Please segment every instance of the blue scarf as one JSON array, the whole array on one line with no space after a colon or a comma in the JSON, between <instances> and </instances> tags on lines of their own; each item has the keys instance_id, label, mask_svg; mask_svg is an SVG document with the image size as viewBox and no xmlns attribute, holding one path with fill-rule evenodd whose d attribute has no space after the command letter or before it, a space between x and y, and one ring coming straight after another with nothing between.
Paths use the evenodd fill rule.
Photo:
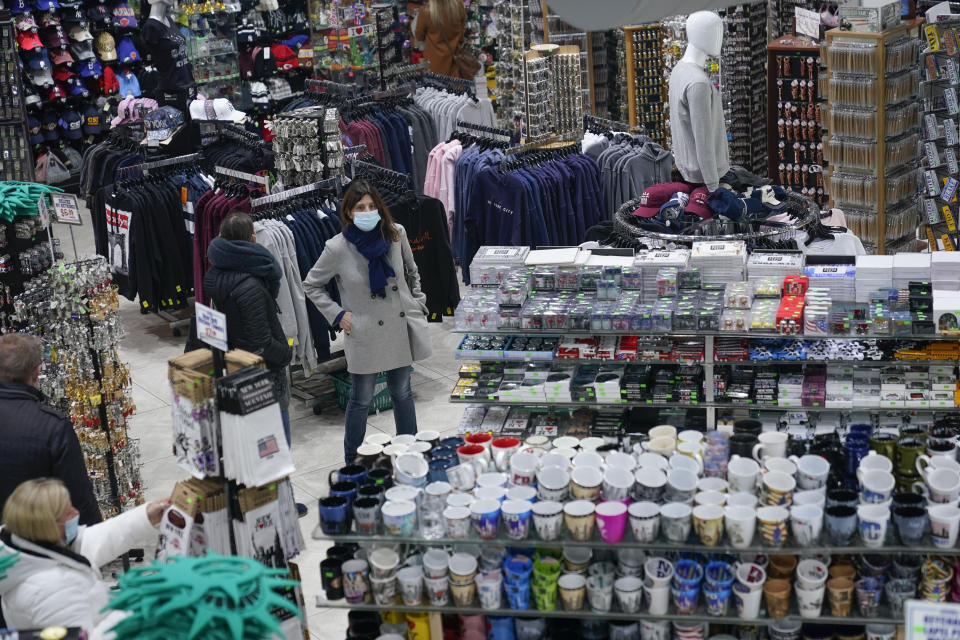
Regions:
<instances>
[{"instance_id":1,"label":"blue scarf","mask_svg":"<svg viewBox=\"0 0 960 640\"><path fill-rule=\"evenodd\" d=\"M396 275L387 257L391 242L381 234L380 226L368 232L363 232L352 224L346 226L343 230L344 237L353 244L363 257L368 260L369 279L372 293L382 298L386 298L386 291L387 279Z\"/></svg>"}]
</instances>

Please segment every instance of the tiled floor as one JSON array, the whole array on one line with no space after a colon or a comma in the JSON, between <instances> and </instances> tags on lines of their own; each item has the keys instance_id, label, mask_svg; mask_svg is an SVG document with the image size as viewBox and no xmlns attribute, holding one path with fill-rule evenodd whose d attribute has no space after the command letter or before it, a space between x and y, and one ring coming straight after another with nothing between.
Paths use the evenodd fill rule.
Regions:
<instances>
[{"instance_id":1,"label":"tiled floor","mask_svg":"<svg viewBox=\"0 0 960 640\"><path fill-rule=\"evenodd\" d=\"M176 481L188 476L176 465L172 450L170 399L167 380L167 360L183 352L185 337L174 337L166 322L155 315L142 315L135 303L122 300L121 316L126 332L121 348L122 357L131 367L134 384L132 395L138 410L130 421L131 436L140 440L143 479L147 500L169 495ZM315 607L320 591L319 567L329 543L312 539L311 534L318 522L316 500L326 494L329 472L343 465L343 411L334 409L317 416L301 402L294 399L291 403L292 451L297 471L292 477L298 501L306 503L311 510L300 522L308 548L298 559L302 577L311 638L322 640L343 640L346 635L346 611ZM462 414L462 408L448 403L449 392L456 380L458 367L453 354L460 337L449 332L452 322L429 325L435 354L429 359L415 365L412 381L420 429L433 429L445 433L455 430ZM87 224L75 230L77 249L81 257L94 253L90 228ZM392 410L369 417L368 429L394 434ZM55 224L54 233L62 238L68 261L73 253L66 228ZM84 212L85 223L90 217Z\"/></svg>"}]
</instances>

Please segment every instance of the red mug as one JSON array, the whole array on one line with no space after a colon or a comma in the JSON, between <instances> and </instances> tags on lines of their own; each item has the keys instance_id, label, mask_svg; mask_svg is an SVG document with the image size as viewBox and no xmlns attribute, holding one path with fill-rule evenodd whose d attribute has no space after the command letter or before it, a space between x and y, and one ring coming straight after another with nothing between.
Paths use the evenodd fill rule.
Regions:
<instances>
[{"instance_id":1,"label":"red mug","mask_svg":"<svg viewBox=\"0 0 960 640\"><path fill-rule=\"evenodd\" d=\"M492 459L498 471L505 472L509 469L509 463L511 456L520 449L521 442L518 438L512 437L501 437L492 441L491 446L491 453Z\"/></svg>"},{"instance_id":2,"label":"red mug","mask_svg":"<svg viewBox=\"0 0 960 640\"><path fill-rule=\"evenodd\" d=\"M486 471L489 460L489 454L486 448L479 444L466 443L457 448L458 458L461 464L469 464L473 466L477 475Z\"/></svg>"},{"instance_id":3,"label":"red mug","mask_svg":"<svg viewBox=\"0 0 960 640\"><path fill-rule=\"evenodd\" d=\"M486 448L488 448L493 439L492 434L485 432L468 434L464 439L469 444L474 444L481 445Z\"/></svg>"}]
</instances>

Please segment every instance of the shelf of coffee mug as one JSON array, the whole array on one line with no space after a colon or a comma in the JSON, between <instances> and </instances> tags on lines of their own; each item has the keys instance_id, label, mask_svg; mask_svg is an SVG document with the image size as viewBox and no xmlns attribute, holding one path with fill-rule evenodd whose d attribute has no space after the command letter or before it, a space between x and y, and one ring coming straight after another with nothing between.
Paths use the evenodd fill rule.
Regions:
<instances>
[{"instance_id":1,"label":"shelf of coffee mug","mask_svg":"<svg viewBox=\"0 0 960 640\"><path fill-rule=\"evenodd\" d=\"M567 611L560 608L558 595L558 608L552 611L544 611L533 608L524 610L508 609L485 609L477 606L459 607L453 605L439 606L427 604L411 606L402 605L352 604L344 600L329 601L317 596L317 608L328 608L378 612L385 611L395 611L405 613L432 613L470 615L593 619L633 621L638 620L674 621L736 625L769 625L788 621L813 624L864 625L871 624L902 625L905 620L890 617L889 611L881 608L881 615L868 617L855 616L841 617L822 615L815 618L806 618L794 613L780 618L769 618L745 619L736 615L714 616L707 614L704 606L689 614L669 613L658 615L645 612L625 613L616 610L616 604L609 612L596 612L586 608L578 611ZM825 611L829 612L826 595L823 606ZM736 607L731 603L730 610L735 613Z\"/></svg>"},{"instance_id":2,"label":"shelf of coffee mug","mask_svg":"<svg viewBox=\"0 0 960 640\"><path fill-rule=\"evenodd\" d=\"M493 330L473 329L454 329L451 333L482 335L506 335L530 337L567 336L619 336L664 337L683 339L691 338L718 337L754 339L780 339L813 340L835 339L840 340L872 340L937 341L960 341L960 335L923 334L919 335L842 335L820 334L783 334L767 332L703 331L667 331L661 332L645 330L575 330L563 328L551 328L540 330L506 328Z\"/></svg>"},{"instance_id":3,"label":"shelf of coffee mug","mask_svg":"<svg viewBox=\"0 0 960 640\"><path fill-rule=\"evenodd\" d=\"M650 408L684 408L745 409L767 411L857 411L865 412L878 411L913 411L960 412L960 407L955 405L943 406L934 406L931 402L924 406L903 406L897 405L870 407L859 405L852 407L835 407L792 405L776 405L751 403L713 402L680 399L668 402L618 400L613 402L600 400L593 398L577 402L555 402L540 398L521 401L495 398L490 396L469 398L462 396L450 396L450 403L514 406L526 408L543 408L547 407L568 408L593 408L608 407L631 408L637 407Z\"/></svg>"},{"instance_id":4,"label":"shelf of coffee mug","mask_svg":"<svg viewBox=\"0 0 960 640\"><path fill-rule=\"evenodd\" d=\"M818 542L803 546L785 545L777 548L762 544L759 535L749 547L734 547L725 542L715 546L705 546L694 537L685 543L662 541L647 543L625 538L615 543L604 542L597 532L590 541L577 541L565 536L557 540L549 541L537 540L533 534L526 540L518 541L505 538L482 539L472 535L463 539L431 539L415 536L398 537L393 535L352 533L327 536L318 525L311 534L314 539L329 540L335 543L363 543L420 545L436 547L469 545L482 547L537 548L560 548L575 547L602 550L615 550L629 548L661 553L682 552L710 554L757 554L772 555L895 554L960 556L960 547L944 548L936 547L927 538L919 545L888 545L881 547L869 547L856 540L854 544L847 546L832 545L827 542Z\"/></svg>"}]
</instances>

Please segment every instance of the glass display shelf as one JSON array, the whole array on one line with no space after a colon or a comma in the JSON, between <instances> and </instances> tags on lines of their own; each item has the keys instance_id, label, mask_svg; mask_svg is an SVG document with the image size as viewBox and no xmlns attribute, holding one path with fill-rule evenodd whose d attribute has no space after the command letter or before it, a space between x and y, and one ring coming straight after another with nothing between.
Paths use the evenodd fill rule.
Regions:
<instances>
[{"instance_id":1,"label":"glass display shelf","mask_svg":"<svg viewBox=\"0 0 960 640\"><path fill-rule=\"evenodd\" d=\"M539 330L508 328L502 329L452 329L451 334L509 335L538 337L563 335L568 336L629 336L685 338L720 337L739 338L816 340L829 339L852 340L870 340L959 341L960 335L922 334L900 335L878 334L854 335L810 334L781 334L773 332L699 331L680 330L670 331L628 330L578 330L553 327Z\"/></svg>"},{"instance_id":2,"label":"glass display shelf","mask_svg":"<svg viewBox=\"0 0 960 640\"><path fill-rule=\"evenodd\" d=\"M472 529L469 537L462 539L438 538L425 538L419 535L399 537L380 532L376 534L352 533L333 535L327 535L317 526L312 533L312 538L328 540L338 543L359 543L404 544L431 546L465 546L527 548L560 548L575 547L614 551L626 548L665 553L739 554L791 555L876 554L892 554L960 556L960 547L942 548L934 546L928 536L918 545L891 544L880 547L868 547L856 538L851 545L843 546L829 544L824 535L818 542L802 546L787 544L781 547L774 547L763 544L758 534L749 547L739 548L733 546L726 540L715 546L704 546L695 535L682 544L663 540L648 543L634 541L628 533L620 542L610 543L603 541L598 532L590 541L576 541L566 535L557 540L547 541L537 539L531 526L531 534L526 540L518 541L499 536L493 539L480 539Z\"/></svg>"},{"instance_id":3,"label":"glass display shelf","mask_svg":"<svg viewBox=\"0 0 960 640\"><path fill-rule=\"evenodd\" d=\"M790 365L818 364L846 364L859 367L914 366L912 365L956 367L960 364L960 360L860 360L838 359L760 360L723 361L719 360L710 361L689 359L677 360L651 359L621 360L617 359L575 358L509 358L501 356L475 355L468 355L457 353L456 360L487 362L520 363L549 363L577 365L588 364L607 365L611 364L634 365L669 365L684 366L710 364L714 366L769 366L778 367Z\"/></svg>"},{"instance_id":4,"label":"glass display shelf","mask_svg":"<svg viewBox=\"0 0 960 640\"><path fill-rule=\"evenodd\" d=\"M392 611L407 613L433 613L471 615L562 618L575 619L600 619L614 621L652 620L737 625L768 625L786 622L795 622L812 624L865 625L902 625L905 620L891 617L889 609L881 607L877 616L864 617L857 615L842 617L831 616L826 594L821 616L810 618L800 616L794 607L790 615L779 618L764 617L753 619L742 618L736 615L736 607L731 600L727 616L715 616L707 614L705 606L701 606L692 614L677 614L670 608L666 614L657 615L642 611L635 613L625 613L618 610L616 604L608 612L596 612L587 608L577 611L562 610L559 594L557 609L550 611L539 610L534 608L522 610L504 608L496 609L485 609L479 606L459 607L452 604L438 606L427 603L411 606L399 604L379 605L370 603L352 604L344 600L326 601L321 594L316 601L317 608L330 608L377 612Z\"/></svg>"},{"instance_id":5,"label":"glass display shelf","mask_svg":"<svg viewBox=\"0 0 960 640\"><path fill-rule=\"evenodd\" d=\"M960 407L954 406L887 406L869 407L860 405L851 407L811 406L801 405L777 405L750 403L716 402L689 400L680 400L664 402L620 400L612 402L592 399L575 402L554 402L540 398L518 401L507 399L496 399L488 396L471 398L450 396L449 402L466 404L514 406L528 408L550 407L567 408L593 408L608 407L631 408L635 407L656 408L698 408L741 409L771 411L856 411L870 412L891 411L925 411L949 413L960 412Z\"/></svg>"}]
</instances>

